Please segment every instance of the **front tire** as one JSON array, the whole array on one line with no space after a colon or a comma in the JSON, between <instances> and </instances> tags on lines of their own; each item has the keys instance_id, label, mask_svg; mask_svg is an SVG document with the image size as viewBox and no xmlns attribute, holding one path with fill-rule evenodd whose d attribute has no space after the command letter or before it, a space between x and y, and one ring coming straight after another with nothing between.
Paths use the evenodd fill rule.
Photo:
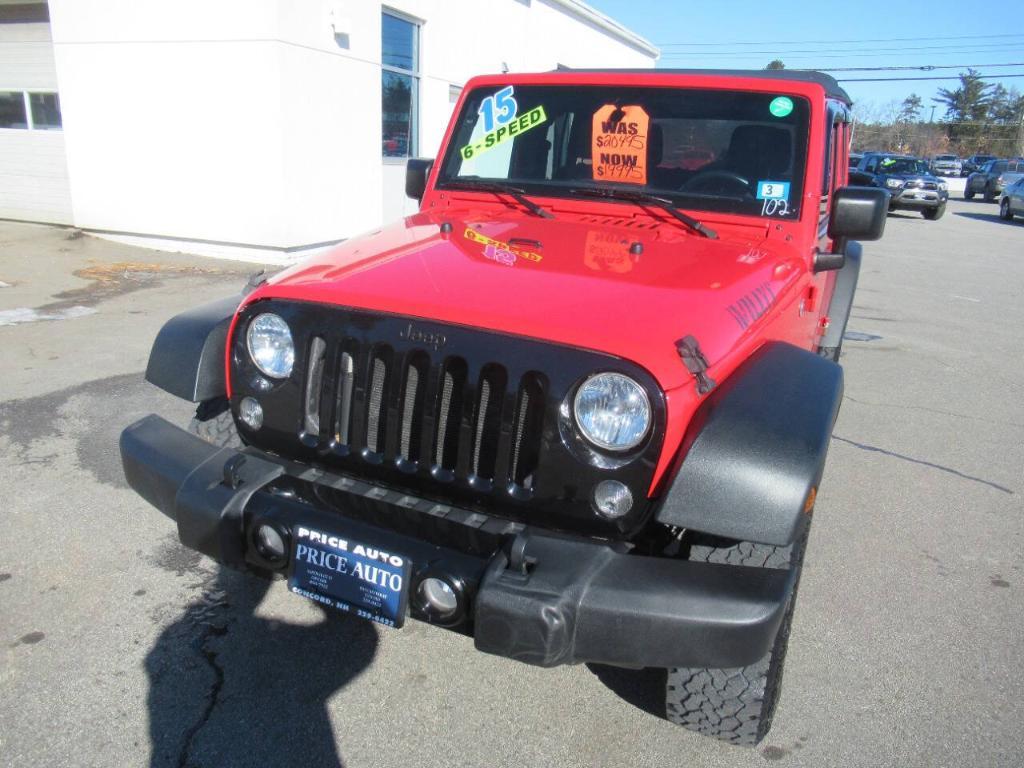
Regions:
<instances>
[{"instance_id":1,"label":"front tire","mask_svg":"<svg viewBox=\"0 0 1024 768\"><path fill-rule=\"evenodd\" d=\"M243 445L236 428L230 410L225 410L210 418L200 421L199 414L190 421L188 431L200 437L206 441L219 447L241 448Z\"/></svg>"},{"instance_id":2,"label":"front tire","mask_svg":"<svg viewBox=\"0 0 1024 768\"><path fill-rule=\"evenodd\" d=\"M1007 221L1013 221L1014 215L1010 208L1010 202L1008 198L1004 198L1000 205L1000 218Z\"/></svg>"},{"instance_id":3,"label":"front tire","mask_svg":"<svg viewBox=\"0 0 1024 768\"><path fill-rule=\"evenodd\" d=\"M805 533L789 547L778 547L748 542L732 543L726 546L695 544L690 548L690 560L797 571L796 582L773 645L765 656L749 666L729 669L669 668L666 686L666 715L669 720L691 730L739 746L751 747L760 743L769 731L780 695L784 666L807 538Z\"/></svg>"},{"instance_id":4,"label":"front tire","mask_svg":"<svg viewBox=\"0 0 1024 768\"><path fill-rule=\"evenodd\" d=\"M922 210L922 214L925 219L932 221L940 219L944 215L946 208L945 202L934 208Z\"/></svg>"},{"instance_id":5,"label":"front tire","mask_svg":"<svg viewBox=\"0 0 1024 768\"><path fill-rule=\"evenodd\" d=\"M995 202L996 198L996 194L994 188L990 185L986 185L984 192L984 198L985 202Z\"/></svg>"},{"instance_id":6,"label":"front tire","mask_svg":"<svg viewBox=\"0 0 1024 768\"><path fill-rule=\"evenodd\" d=\"M976 193L972 190L968 184L964 191L964 199L969 201L973 199Z\"/></svg>"}]
</instances>

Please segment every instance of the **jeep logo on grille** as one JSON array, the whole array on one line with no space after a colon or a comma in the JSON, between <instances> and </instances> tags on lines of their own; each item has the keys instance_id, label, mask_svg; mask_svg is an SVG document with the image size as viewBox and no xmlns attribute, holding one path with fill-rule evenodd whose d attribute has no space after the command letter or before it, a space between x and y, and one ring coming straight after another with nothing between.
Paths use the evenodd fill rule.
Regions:
<instances>
[{"instance_id":1,"label":"jeep logo on grille","mask_svg":"<svg viewBox=\"0 0 1024 768\"><path fill-rule=\"evenodd\" d=\"M446 345L447 339L443 333L432 333L417 329L411 323L399 333L400 338L407 339L413 342L420 343L432 347L435 351Z\"/></svg>"}]
</instances>

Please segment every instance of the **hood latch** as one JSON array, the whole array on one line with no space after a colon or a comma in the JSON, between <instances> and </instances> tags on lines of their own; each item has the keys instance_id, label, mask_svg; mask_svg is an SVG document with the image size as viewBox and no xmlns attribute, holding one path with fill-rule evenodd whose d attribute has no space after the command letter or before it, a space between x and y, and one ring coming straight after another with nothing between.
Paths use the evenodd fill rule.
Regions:
<instances>
[{"instance_id":1,"label":"hood latch","mask_svg":"<svg viewBox=\"0 0 1024 768\"><path fill-rule=\"evenodd\" d=\"M716 382L706 374L709 364L701 349L698 342L694 336L688 335L676 342L677 351L688 371L693 375L697 382L697 390L700 395L704 395L708 393L716 386Z\"/></svg>"}]
</instances>

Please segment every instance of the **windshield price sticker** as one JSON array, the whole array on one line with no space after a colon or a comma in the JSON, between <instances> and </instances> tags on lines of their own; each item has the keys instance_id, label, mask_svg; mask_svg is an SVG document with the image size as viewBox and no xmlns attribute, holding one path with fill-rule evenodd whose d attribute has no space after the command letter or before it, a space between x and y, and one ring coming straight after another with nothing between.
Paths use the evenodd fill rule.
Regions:
<instances>
[{"instance_id":1,"label":"windshield price sticker","mask_svg":"<svg viewBox=\"0 0 1024 768\"><path fill-rule=\"evenodd\" d=\"M611 181L643 185L647 183L647 152L650 117L641 106L635 105L620 107L614 104L606 104L596 111L593 116L591 158L593 178L599 181Z\"/></svg>"},{"instance_id":2,"label":"windshield price sticker","mask_svg":"<svg viewBox=\"0 0 1024 768\"><path fill-rule=\"evenodd\" d=\"M758 181L756 199L763 200L788 200L790 192L790 182L768 181Z\"/></svg>"},{"instance_id":3,"label":"windshield price sticker","mask_svg":"<svg viewBox=\"0 0 1024 768\"><path fill-rule=\"evenodd\" d=\"M460 149L460 155L464 160L468 160L479 154L487 151L510 139L546 122L547 117L543 106L538 106L517 117L511 117L504 123L482 135L477 141L469 143ZM490 117L483 115L485 128L491 118L497 119L501 112ZM513 110L516 103L513 101Z\"/></svg>"}]
</instances>

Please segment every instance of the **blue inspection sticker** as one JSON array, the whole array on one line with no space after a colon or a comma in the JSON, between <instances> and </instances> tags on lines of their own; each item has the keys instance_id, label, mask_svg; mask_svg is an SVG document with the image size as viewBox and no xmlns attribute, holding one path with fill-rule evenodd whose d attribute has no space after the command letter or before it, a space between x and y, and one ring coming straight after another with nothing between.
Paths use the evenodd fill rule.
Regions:
<instances>
[{"instance_id":1,"label":"blue inspection sticker","mask_svg":"<svg viewBox=\"0 0 1024 768\"><path fill-rule=\"evenodd\" d=\"M757 184L757 191L756 198L763 200L788 200L790 189L790 183L777 181L760 180Z\"/></svg>"}]
</instances>

